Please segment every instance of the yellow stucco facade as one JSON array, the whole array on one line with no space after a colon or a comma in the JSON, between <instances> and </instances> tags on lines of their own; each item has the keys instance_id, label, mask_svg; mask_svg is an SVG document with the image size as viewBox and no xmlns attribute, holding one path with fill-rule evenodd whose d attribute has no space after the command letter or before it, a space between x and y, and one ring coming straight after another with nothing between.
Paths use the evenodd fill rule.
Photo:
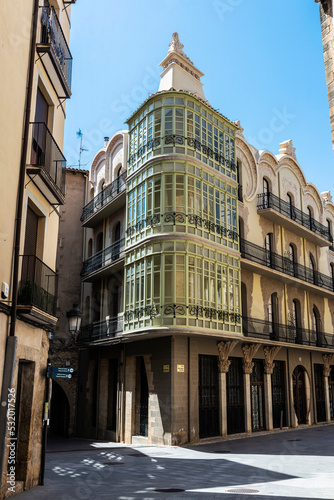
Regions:
<instances>
[{"instance_id":1,"label":"yellow stucco facade","mask_svg":"<svg viewBox=\"0 0 334 500\"><path fill-rule=\"evenodd\" d=\"M43 403L45 399L46 371L49 344L48 333L54 330L56 323L56 259L59 218L58 208L64 201L64 179L65 159L62 154L66 99L71 95L71 67L72 57L68 48L70 25L71 3L61 0L40 1L24 0L17 4L3 3L0 8L0 29L3 42L0 48L0 63L3 70L0 85L1 129L0 140L2 181L0 187L1 212L0 255L0 283L2 287L0 306L0 384L5 378L6 367L4 363L7 339L13 319L13 304L17 303L15 328L10 331L17 341L12 387L16 395L16 419L15 478L14 485L7 482L8 463L8 447L4 460L2 475L1 498L38 484L41 461ZM15 246L17 244L18 267L15 258ZM23 210L18 212L19 198ZM18 280L15 285L15 266ZM24 170L20 171L21 157ZM7 434L7 442L13 435ZM20 235L16 237L18 226Z\"/></svg>"}]
</instances>

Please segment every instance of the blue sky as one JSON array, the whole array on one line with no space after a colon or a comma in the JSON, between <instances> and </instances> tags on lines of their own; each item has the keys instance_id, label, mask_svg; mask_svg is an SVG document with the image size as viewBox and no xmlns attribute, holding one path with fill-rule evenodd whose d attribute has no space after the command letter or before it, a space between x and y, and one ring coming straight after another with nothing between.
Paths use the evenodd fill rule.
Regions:
<instances>
[{"instance_id":1,"label":"blue sky","mask_svg":"<svg viewBox=\"0 0 334 500\"><path fill-rule=\"evenodd\" d=\"M308 181L314 183L320 192L330 190L334 196L333 158L318 5L312 0L165 0L127 0L123 2L112 0L79 0L72 8L72 23L70 47L73 57L72 98L67 102L64 151L69 166L78 166L79 142L75 132L80 128L83 133L83 145L88 151L83 153L82 166L87 169L96 152L103 146L103 137L113 135L117 130L126 129L125 120L150 94L158 91L160 70L159 64L167 53L172 33L178 32L186 54L205 75L202 79L205 95L210 104L231 120L240 120L246 139L259 149L268 149L277 155L280 142L292 138L298 160Z\"/></svg>"}]
</instances>

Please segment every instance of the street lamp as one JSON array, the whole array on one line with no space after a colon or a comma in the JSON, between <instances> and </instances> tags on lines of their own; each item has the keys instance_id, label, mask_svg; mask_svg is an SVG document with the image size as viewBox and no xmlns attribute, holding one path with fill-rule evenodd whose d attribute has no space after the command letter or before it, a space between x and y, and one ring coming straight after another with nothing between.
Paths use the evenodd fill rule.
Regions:
<instances>
[{"instance_id":1,"label":"street lamp","mask_svg":"<svg viewBox=\"0 0 334 500\"><path fill-rule=\"evenodd\" d=\"M73 308L69 311L65 313L68 319L68 321L69 331L75 339L80 330L82 318L82 313L77 304L73 304Z\"/></svg>"}]
</instances>

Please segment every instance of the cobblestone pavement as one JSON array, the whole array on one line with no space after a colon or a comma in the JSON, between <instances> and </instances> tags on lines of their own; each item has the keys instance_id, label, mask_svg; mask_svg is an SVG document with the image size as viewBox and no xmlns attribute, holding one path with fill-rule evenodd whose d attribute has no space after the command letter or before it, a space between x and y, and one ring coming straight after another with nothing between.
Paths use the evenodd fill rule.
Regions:
<instances>
[{"instance_id":1,"label":"cobblestone pavement","mask_svg":"<svg viewBox=\"0 0 334 500\"><path fill-rule=\"evenodd\" d=\"M237 439L219 440L183 447L133 446L77 439L49 440L46 467L45 484L16 496L19 500L48 499L52 500L99 499L126 500L155 500L238 499L247 500L251 498L262 500L292 499L296 500L317 499L334 499L334 425L324 425L295 430L281 431Z\"/></svg>"}]
</instances>

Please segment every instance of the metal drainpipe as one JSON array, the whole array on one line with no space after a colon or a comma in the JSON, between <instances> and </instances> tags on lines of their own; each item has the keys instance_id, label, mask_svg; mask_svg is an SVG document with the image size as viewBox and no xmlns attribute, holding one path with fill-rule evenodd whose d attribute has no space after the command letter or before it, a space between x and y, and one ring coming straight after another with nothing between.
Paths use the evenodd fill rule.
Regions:
<instances>
[{"instance_id":1,"label":"metal drainpipe","mask_svg":"<svg viewBox=\"0 0 334 500\"><path fill-rule=\"evenodd\" d=\"M26 162L28 143L29 125L31 112L32 86L34 72L36 39L38 16L39 0L35 0L34 3L32 17L32 32L29 57L29 65L27 81L27 90L24 121L24 129L21 156L17 200L14 251L12 289L12 299L11 320L9 334L7 338L5 362L4 366L1 398L0 415L0 427L2 430L0 437L0 488L2 482L7 430L7 410L8 390L11 388L15 364L17 336L15 337L17 306L19 257L21 237L22 215L25 182Z\"/></svg>"}]
</instances>

